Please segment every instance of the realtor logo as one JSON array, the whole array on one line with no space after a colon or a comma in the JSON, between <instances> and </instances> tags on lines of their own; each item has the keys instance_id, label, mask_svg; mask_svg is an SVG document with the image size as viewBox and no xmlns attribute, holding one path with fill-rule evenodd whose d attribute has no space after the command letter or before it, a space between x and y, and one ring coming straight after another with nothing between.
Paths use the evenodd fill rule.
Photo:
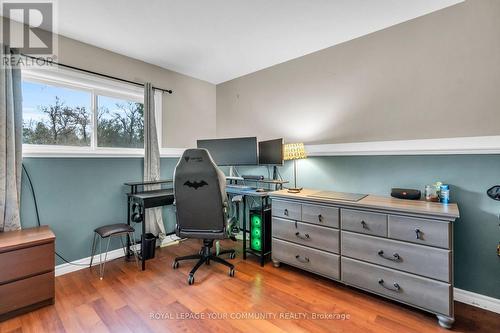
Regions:
<instances>
[{"instance_id":1,"label":"realtor logo","mask_svg":"<svg viewBox=\"0 0 500 333\"><path fill-rule=\"evenodd\" d=\"M54 42L53 25L54 21L53 14L53 2L35 2L31 3L19 2L12 2L4 1L2 4L2 16L8 19L3 19L3 43L14 49L18 49L22 54L41 55L49 55L53 54L54 48Z\"/></svg>"}]
</instances>

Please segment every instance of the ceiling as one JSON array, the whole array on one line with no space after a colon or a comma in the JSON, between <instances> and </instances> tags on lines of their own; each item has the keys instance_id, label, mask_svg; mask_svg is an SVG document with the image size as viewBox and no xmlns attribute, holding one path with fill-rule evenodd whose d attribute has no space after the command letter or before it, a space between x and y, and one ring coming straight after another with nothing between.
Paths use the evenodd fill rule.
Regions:
<instances>
[{"instance_id":1,"label":"ceiling","mask_svg":"<svg viewBox=\"0 0 500 333\"><path fill-rule=\"evenodd\" d=\"M443 8L463 1L460 0L244 0L64 0L58 2L57 22L59 34L118 53L216 84L292 59L308 54Z\"/></svg>"}]
</instances>

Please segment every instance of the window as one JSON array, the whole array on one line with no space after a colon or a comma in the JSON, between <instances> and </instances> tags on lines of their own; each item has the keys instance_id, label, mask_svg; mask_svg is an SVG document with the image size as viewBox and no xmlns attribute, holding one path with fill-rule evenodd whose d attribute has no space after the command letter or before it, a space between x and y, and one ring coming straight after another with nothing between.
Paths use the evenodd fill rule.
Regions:
<instances>
[{"instance_id":1,"label":"window","mask_svg":"<svg viewBox=\"0 0 500 333\"><path fill-rule=\"evenodd\" d=\"M144 116L143 93L142 88L77 73L59 70L55 71L43 70L23 70L23 79L22 83L23 95L23 136L24 150L33 153L47 151L51 152L56 151L60 154L68 153L75 154L94 154L106 152L110 153L141 154L144 146ZM161 125L161 103L159 109L157 120ZM161 127L157 133L161 135Z\"/></svg>"},{"instance_id":2,"label":"window","mask_svg":"<svg viewBox=\"0 0 500 333\"><path fill-rule=\"evenodd\" d=\"M83 146L90 146L91 136L91 94L87 91L78 90L27 81L23 81L22 85L23 93L23 143L27 144L50 145Z\"/></svg>"},{"instance_id":3,"label":"window","mask_svg":"<svg viewBox=\"0 0 500 333\"><path fill-rule=\"evenodd\" d=\"M139 148L144 147L144 137L143 104L136 102L120 99L104 96L97 96L98 107L97 110L97 142L99 147L116 147Z\"/></svg>"}]
</instances>

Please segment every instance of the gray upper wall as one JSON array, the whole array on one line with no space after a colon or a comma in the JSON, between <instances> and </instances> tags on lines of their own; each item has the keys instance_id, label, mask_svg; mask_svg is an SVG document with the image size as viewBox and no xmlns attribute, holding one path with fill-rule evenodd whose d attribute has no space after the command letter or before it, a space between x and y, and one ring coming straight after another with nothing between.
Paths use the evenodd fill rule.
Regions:
<instances>
[{"instance_id":1,"label":"gray upper wall","mask_svg":"<svg viewBox=\"0 0 500 333\"><path fill-rule=\"evenodd\" d=\"M58 36L58 62L84 69L142 83L151 81L156 86L168 89L175 91L172 95L164 94L162 115L163 125L163 131L162 146L166 148L182 148L195 146L198 137L214 137L216 133L216 88L214 84L194 78L141 61L87 44L62 36ZM4 18L0 16L0 24Z\"/></svg>"},{"instance_id":2,"label":"gray upper wall","mask_svg":"<svg viewBox=\"0 0 500 333\"><path fill-rule=\"evenodd\" d=\"M342 44L217 85L217 137L256 135L260 138L284 137L288 141L303 141L307 143L333 143L492 135L500 135L500 0L470 0L459 4Z\"/></svg>"},{"instance_id":3,"label":"gray upper wall","mask_svg":"<svg viewBox=\"0 0 500 333\"><path fill-rule=\"evenodd\" d=\"M170 95L164 93L163 102L163 147L174 148L181 148L194 146L198 137L215 137L216 98L215 85L153 65L64 37L59 37L59 58L62 63L138 82L151 82L156 86L168 89L172 89L174 93Z\"/></svg>"}]
</instances>

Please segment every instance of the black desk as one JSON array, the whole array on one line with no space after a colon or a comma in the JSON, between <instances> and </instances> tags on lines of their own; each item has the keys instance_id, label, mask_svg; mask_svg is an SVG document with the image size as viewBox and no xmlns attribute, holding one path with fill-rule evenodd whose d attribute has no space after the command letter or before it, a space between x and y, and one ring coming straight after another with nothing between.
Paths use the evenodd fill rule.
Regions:
<instances>
[{"instance_id":1,"label":"black desk","mask_svg":"<svg viewBox=\"0 0 500 333\"><path fill-rule=\"evenodd\" d=\"M163 189L159 190L154 190L150 191L140 192L133 194L129 193L128 195L132 200L137 202L141 204L141 206L145 209L163 206L168 205L172 205L174 201L174 194L173 189Z\"/></svg>"},{"instance_id":2,"label":"black desk","mask_svg":"<svg viewBox=\"0 0 500 333\"><path fill-rule=\"evenodd\" d=\"M146 228L144 218L144 210L146 209L170 205L174 204L174 193L172 188L163 189L146 191L144 190L144 186L151 185L172 183L172 180L161 180L157 181L133 182L124 183L126 186L130 186L131 190L127 195L127 223L131 225L131 209L132 203L137 203L139 206L139 210L142 217L141 246L141 253L140 257L142 268L142 270L145 270L145 259L142 253L142 241L146 232ZM131 242L129 237L127 235L127 258L130 258L131 254L130 248ZM138 187L142 187L142 191L138 191Z\"/></svg>"}]
</instances>

